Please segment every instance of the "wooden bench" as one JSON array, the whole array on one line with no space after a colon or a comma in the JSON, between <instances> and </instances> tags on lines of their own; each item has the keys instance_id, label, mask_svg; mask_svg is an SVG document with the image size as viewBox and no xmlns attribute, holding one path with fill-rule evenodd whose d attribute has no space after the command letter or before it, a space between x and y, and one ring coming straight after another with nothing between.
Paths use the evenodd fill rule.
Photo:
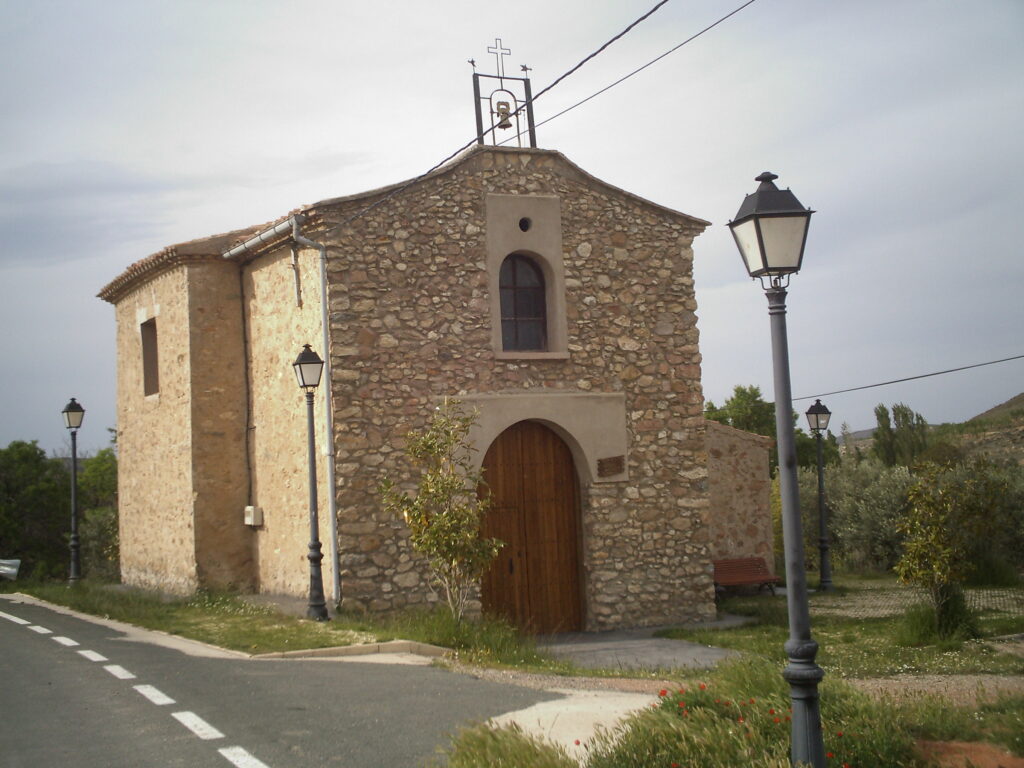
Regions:
<instances>
[{"instance_id":1,"label":"wooden bench","mask_svg":"<svg viewBox=\"0 0 1024 768\"><path fill-rule=\"evenodd\" d=\"M726 587L741 586L756 586L760 589L767 587L774 596L774 585L781 581L770 572L763 557L738 558L717 560L713 561L716 592Z\"/></svg>"}]
</instances>

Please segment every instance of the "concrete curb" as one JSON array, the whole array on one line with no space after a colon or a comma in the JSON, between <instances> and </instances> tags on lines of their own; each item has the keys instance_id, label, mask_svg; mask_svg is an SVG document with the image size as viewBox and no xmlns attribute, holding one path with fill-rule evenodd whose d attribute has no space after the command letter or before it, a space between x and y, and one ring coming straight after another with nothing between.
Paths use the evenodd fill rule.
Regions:
<instances>
[{"instance_id":1,"label":"concrete curb","mask_svg":"<svg viewBox=\"0 0 1024 768\"><path fill-rule=\"evenodd\" d=\"M400 640L387 641L389 642L363 644L267 653L251 655L253 659L323 658L329 658L370 655L375 654L411 654L429 657L440 657L445 655L450 649L414 641Z\"/></svg>"},{"instance_id":2,"label":"concrete curb","mask_svg":"<svg viewBox=\"0 0 1024 768\"><path fill-rule=\"evenodd\" d=\"M12 602L22 602L47 608L57 613L74 617L81 620L123 633L124 637L117 640L132 642L145 642L175 650L190 656L212 658L246 659L253 658L250 654L220 647L211 644L158 630L149 629L115 620L84 613L22 593L18 592L0 595L0 599L6 599Z\"/></svg>"},{"instance_id":3,"label":"concrete curb","mask_svg":"<svg viewBox=\"0 0 1024 768\"><path fill-rule=\"evenodd\" d=\"M250 659L330 658L384 654L411 654L431 658L442 657L449 649L413 641L397 640L387 642L254 654L224 648L200 641L93 615L87 614L22 593L21 592L1 594L0 599L36 605L123 633L126 641L147 642L173 649L191 656L219 658Z\"/></svg>"}]
</instances>

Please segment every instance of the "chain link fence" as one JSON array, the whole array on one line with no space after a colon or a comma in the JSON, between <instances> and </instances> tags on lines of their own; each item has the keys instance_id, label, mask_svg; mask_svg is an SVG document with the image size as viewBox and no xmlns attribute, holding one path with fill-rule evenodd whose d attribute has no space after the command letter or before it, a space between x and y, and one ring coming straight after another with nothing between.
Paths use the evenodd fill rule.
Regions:
<instances>
[{"instance_id":1,"label":"chain link fence","mask_svg":"<svg viewBox=\"0 0 1024 768\"><path fill-rule=\"evenodd\" d=\"M916 587L887 585L879 588L862 589L843 595L832 593L817 593L811 596L811 612L820 615L834 615L858 618L879 618L901 615L912 605L930 602L926 591ZM1002 588L965 588L965 600L970 609L979 613L999 612L1011 615L1024 616L1024 587Z\"/></svg>"}]
</instances>

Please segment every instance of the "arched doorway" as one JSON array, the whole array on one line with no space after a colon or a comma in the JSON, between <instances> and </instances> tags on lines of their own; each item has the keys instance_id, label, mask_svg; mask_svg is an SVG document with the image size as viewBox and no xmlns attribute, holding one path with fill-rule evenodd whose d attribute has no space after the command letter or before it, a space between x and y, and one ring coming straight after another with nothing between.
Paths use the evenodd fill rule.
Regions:
<instances>
[{"instance_id":1,"label":"arched doorway","mask_svg":"<svg viewBox=\"0 0 1024 768\"><path fill-rule=\"evenodd\" d=\"M538 634L582 630L579 523L579 485L571 452L563 440L549 428L537 422L523 421L508 428L492 443L483 460L484 478L492 498L492 507L483 525L484 536L498 538L506 543L482 582L482 599L485 612L503 615L519 626Z\"/></svg>"}]
</instances>

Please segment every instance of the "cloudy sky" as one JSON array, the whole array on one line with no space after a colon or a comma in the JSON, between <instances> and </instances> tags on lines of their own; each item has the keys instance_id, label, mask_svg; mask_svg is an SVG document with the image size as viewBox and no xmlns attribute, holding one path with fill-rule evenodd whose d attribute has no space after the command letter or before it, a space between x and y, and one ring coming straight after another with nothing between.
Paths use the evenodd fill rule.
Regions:
<instances>
[{"instance_id":1,"label":"cloudy sky","mask_svg":"<svg viewBox=\"0 0 1024 768\"><path fill-rule=\"evenodd\" d=\"M129 264L170 244L273 219L298 206L415 177L474 136L469 57L493 72L487 49L498 36L512 51L508 69L528 64L535 93L655 5L655 0L464 1L216 0L38 0L0 3L0 221L4 234L0 248L0 443L36 438L47 451L64 451L68 443L59 412L72 395L88 409L79 444L87 451L103 447L115 419L114 311L94 294ZM815 211L802 273L790 285L789 320L793 394L799 397L1023 354L1024 236L1024 45L1024 5L1018 0L856 0L758 0L727 21L628 81L538 129L540 147L558 149L593 175L661 204L714 222L695 246L705 396L721 404L736 384L756 384L772 398L769 326L764 294L747 276L725 226L762 170L771 170ZM826 398L836 423L868 428L876 402L906 402L932 422L961 421L1024 391L1024 359L940 377ZM665 7L535 104L541 121L670 49L739 6L745 0L669 0Z\"/></svg>"}]
</instances>

